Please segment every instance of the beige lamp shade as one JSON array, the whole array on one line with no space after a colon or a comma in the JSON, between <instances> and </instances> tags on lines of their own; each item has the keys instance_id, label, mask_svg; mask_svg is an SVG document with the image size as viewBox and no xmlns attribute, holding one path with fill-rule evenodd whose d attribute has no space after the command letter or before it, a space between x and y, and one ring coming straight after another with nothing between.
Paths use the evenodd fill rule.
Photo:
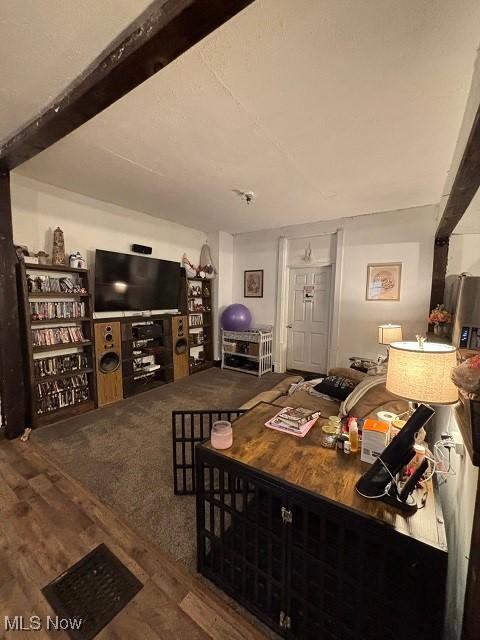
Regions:
<instances>
[{"instance_id":1,"label":"beige lamp shade","mask_svg":"<svg viewBox=\"0 0 480 640\"><path fill-rule=\"evenodd\" d=\"M456 349L449 345L424 342L422 349L417 342L396 342L390 345L386 386L388 390L394 394L410 401L437 404L448 404L455 403L458 399L458 391L450 376L452 368L456 366Z\"/></svg>"},{"instance_id":2,"label":"beige lamp shade","mask_svg":"<svg viewBox=\"0 0 480 640\"><path fill-rule=\"evenodd\" d=\"M402 333L402 329L401 325L393 324L387 324L378 326L378 344L389 345L393 342L402 341L403 339Z\"/></svg>"}]
</instances>

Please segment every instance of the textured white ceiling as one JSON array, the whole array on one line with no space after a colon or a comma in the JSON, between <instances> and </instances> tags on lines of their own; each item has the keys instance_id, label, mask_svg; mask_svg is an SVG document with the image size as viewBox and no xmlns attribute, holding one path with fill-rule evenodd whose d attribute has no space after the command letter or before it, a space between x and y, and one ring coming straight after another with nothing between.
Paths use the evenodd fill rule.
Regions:
<instances>
[{"instance_id":1,"label":"textured white ceiling","mask_svg":"<svg viewBox=\"0 0 480 640\"><path fill-rule=\"evenodd\" d=\"M150 0L0 0L0 140L4 139L35 116L67 86L150 4Z\"/></svg>"},{"instance_id":2,"label":"textured white ceiling","mask_svg":"<svg viewBox=\"0 0 480 640\"><path fill-rule=\"evenodd\" d=\"M480 35L480 3L476 0L304 0L258 0L216 32L86 125L18 169L20 173L55 185L206 230L244 231L439 202L452 157L469 89ZM234 192L235 188L255 191L256 203L247 207Z\"/></svg>"}]
</instances>

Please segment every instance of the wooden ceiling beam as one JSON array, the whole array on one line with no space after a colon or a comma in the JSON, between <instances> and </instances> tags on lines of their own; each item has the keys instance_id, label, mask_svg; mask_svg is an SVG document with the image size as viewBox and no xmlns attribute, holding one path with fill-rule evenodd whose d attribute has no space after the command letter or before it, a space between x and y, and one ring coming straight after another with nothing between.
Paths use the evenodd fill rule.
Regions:
<instances>
[{"instance_id":1,"label":"wooden ceiling beam","mask_svg":"<svg viewBox=\"0 0 480 640\"><path fill-rule=\"evenodd\" d=\"M254 1L252 0L155 0L141 16L133 23L102 53L100 57L40 114L27 125L12 136L0 149L0 172L9 172L47 148L98 114L167 65Z\"/></svg>"},{"instance_id":2,"label":"wooden ceiling beam","mask_svg":"<svg viewBox=\"0 0 480 640\"><path fill-rule=\"evenodd\" d=\"M479 105L474 121L464 152L462 159L451 190L441 219L436 232L436 238L444 240L449 238L461 219L480 186L480 107Z\"/></svg>"},{"instance_id":3,"label":"wooden ceiling beam","mask_svg":"<svg viewBox=\"0 0 480 640\"><path fill-rule=\"evenodd\" d=\"M0 174L0 352L0 384L1 414L4 434L9 438L14 438L22 434L25 428L26 406L22 344L18 302L17 297L17 277L16 270L17 258L13 242L9 174Z\"/></svg>"}]
</instances>

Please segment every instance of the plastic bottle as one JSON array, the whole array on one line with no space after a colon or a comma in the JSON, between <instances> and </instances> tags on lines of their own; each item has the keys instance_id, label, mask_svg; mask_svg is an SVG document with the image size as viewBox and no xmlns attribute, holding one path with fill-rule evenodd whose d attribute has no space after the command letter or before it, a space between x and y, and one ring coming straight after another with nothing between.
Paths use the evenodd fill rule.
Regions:
<instances>
[{"instance_id":1,"label":"plastic bottle","mask_svg":"<svg viewBox=\"0 0 480 640\"><path fill-rule=\"evenodd\" d=\"M359 441L358 430L357 419L351 421L349 432L349 436L351 448L351 453L357 453L359 449Z\"/></svg>"}]
</instances>

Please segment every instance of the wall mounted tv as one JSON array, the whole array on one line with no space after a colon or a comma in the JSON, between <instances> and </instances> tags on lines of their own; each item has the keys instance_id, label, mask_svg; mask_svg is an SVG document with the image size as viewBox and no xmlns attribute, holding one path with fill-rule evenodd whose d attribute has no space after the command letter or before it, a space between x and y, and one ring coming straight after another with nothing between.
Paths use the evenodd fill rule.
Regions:
<instances>
[{"instance_id":1,"label":"wall mounted tv","mask_svg":"<svg viewBox=\"0 0 480 640\"><path fill-rule=\"evenodd\" d=\"M180 283L180 263L170 261L101 250L96 250L95 257L95 311L169 310L178 308L178 303Z\"/></svg>"}]
</instances>

